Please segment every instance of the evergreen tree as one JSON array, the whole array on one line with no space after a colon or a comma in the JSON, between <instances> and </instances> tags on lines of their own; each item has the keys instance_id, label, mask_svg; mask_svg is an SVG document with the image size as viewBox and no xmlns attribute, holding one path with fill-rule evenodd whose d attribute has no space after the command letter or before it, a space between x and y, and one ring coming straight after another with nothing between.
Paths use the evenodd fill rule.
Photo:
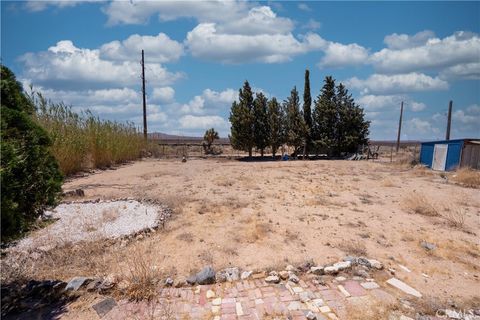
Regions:
<instances>
[{"instance_id":1,"label":"evergreen tree","mask_svg":"<svg viewBox=\"0 0 480 320\"><path fill-rule=\"evenodd\" d=\"M254 138L255 146L261 153L262 158L264 154L264 150L269 144L269 133L270 129L267 114L267 99L262 92L256 94L256 97L254 101L254 110L253 108L254 120L253 126L254 132Z\"/></svg>"},{"instance_id":2,"label":"evergreen tree","mask_svg":"<svg viewBox=\"0 0 480 320\"><path fill-rule=\"evenodd\" d=\"M55 204L61 190L62 177L56 161L50 152L51 141L47 133L35 120L35 109L30 99L24 94L21 84L17 82L15 76L8 68L1 66L1 135L0 139L1 151L1 165L0 169L1 191L1 236L2 242L16 236L27 228L43 211L47 207Z\"/></svg>"},{"instance_id":3,"label":"evergreen tree","mask_svg":"<svg viewBox=\"0 0 480 320\"><path fill-rule=\"evenodd\" d=\"M303 147L306 142L305 138L308 131L302 114L300 110L299 97L298 92L295 86L292 90L290 95L285 102L286 116L286 141L290 146L294 147L294 155L296 155L300 148Z\"/></svg>"},{"instance_id":4,"label":"evergreen tree","mask_svg":"<svg viewBox=\"0 0 480 320\"><path fill-rule=\"evenodd\" d=\"M338 114L336 105L335 88L335 84L334 80L331 76L327 76L324 81L324 85L319 96L317 98L314 104L313 119L313 140L317 148L320 148L330 154L334 151L335 144L337 140L336 136L336 132L338 121Z\"/></svg>"},{"instance_id":5,"label":"evergreen tree","mask_svg":"<svg viewBox=\"0 0 480 320\"><path fill-rule=\"evenodd\" d=\"M305 79L304 88L303 101L304 99L303 108L303 113L304 119L307 129L306 141L304 153L304 158L309 151L311 145L312 123L311 103L312 101L311 99L310 88L309 71L308 68L305 72Z\"/></svg>"},{"instance_id":6,"label":"evergreen tree","mask_svg":"<svg viewBox=\"0 0 480 320\"><path fill-rule=\"evenodd\" d=\"M284 115L283 110L281 106L278 102L274 96L268 103L268 125L270 129L269 134L269 144L272 151L273 157L275 157L276 153L279 148L284 142Z\"/></svg>"},{"instance_id":7,"label":"evergreen tree","mask_svg":"<svg viewBox=\"0 0 480 320\"><path fill-rule=\"evenodd\" d=\"M254 120L253 109L253 95L248 81L245 81L244 86L239 91L239 103L235 101L232 105L229 119L231 124L231 131L230 140L233 148L239 150L247 151L250 158L252 155L252 150L254 145L253 124Z\"/></svg>"}]
</instances>

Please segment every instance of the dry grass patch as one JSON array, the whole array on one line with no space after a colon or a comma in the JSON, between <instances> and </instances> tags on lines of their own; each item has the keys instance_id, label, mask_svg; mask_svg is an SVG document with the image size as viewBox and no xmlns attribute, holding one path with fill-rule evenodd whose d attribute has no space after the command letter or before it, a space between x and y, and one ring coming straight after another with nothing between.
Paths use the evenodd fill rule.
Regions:
<instances>
[{"instance_id":1,"label":"dry grass patch","mask_svg":"<svg viewBox=\"0 0 480 320\"><path fill-rule=\"evenodd\" d=\"M459 207L445 207L443 215L442 213L443 218L447 221L450 226L460 229L464 228L465 224L466 213L464 209Z\"/></svg>"},{"instance_id":2,"label":"dry grass patch","mask_svg":"<svg viewBox=\"0 0 480 320\"><path fill-rule=\"evenodd\" d=\"M399 307L394 304L388 303L384 303L376 301L361 300L361 303L349 304L347 307L348 320L363 320L367 319L372 320L382 320L391 319L394 315L393 319L397 319L396 314Z\"/></svg>"},{"instance_id":3,"label":"dry grass patch","mask_svg":"<svg viewBox=\"0 0 480 320\"><path fill-rule=\"evenodd\" d=\"M428 200L423 194L419 193L412 192L405 197L403 201L403 204L406 210L411 213L423 215L428 216L437 216L440 214L433 204L431 204Z\"/></svg>"},{"instance_id":4,"label":"dry grass patch","mask_svg":"<svg viewBox=\"0 0 480 320\"><path fill-rule=\"evenodd\" d=\"M367 256L367 250L365 245L363 242L355 241L349 241L343 240L345 241L338 243L337 247L343 251L348 255L359 256Z\"/></svg>"},{"instance_id":5,"label":"dry grass patch","mask_svg":"<svg viewBox=\"0 0 480 320\"><path fill-rule=\"evenodd\" d=\"M161 275L157 267L153 265L149 254L145 251L141 250L137 250L133 254L126 257L126 270L123 271L123 279L127 281L128 285L124 291L124 294L130 299L136 301L145 300L149 301L157 297L157 285Z\"/></svg>"},{"instance_id":6,"label":"dry grass patch","mask_svg":"<svg viewBox=\"0 0 480 320\"><path fill-rule=\"evenodd\" d=\"M462 168L458 170L457 171L455 175L453 175L453 180L457 183L466 187L475 188L480 188L480 171L469 169L471 168Z\"/></svg>"}]
</instances>

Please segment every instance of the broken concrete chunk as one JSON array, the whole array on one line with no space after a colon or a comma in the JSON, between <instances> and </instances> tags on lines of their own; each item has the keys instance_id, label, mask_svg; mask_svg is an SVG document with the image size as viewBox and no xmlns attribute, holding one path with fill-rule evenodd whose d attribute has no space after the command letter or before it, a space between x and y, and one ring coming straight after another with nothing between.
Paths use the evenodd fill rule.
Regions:
<instances>
[{"instance_id":1,"label":"broken concrete chunk","mask_svg":"<svg viewBox=\"0 0 480 320\"><path fill-rule=\"evenodd\" d=\"M396 278L389 278L391 279L387 280L387 283L396 288L406 293L414 296L419 298L423 296L422 295L420 292L413 288Z\"/></svg>"}]
</instances>

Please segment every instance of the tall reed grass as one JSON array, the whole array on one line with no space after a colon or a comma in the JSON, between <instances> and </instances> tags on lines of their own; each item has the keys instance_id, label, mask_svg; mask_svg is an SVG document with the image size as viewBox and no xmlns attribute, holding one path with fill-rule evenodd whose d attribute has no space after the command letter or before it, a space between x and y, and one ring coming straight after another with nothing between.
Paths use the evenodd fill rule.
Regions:
<instances>
[{"instance_id":1,"label":"tall reed grass","mask_svg":"<svg viewBox=\"0 0 480 320\"><path fill-rule=\"evenodd\" d=\"M71 107L61 103L54 103L46 99L39 93L32 93L30 97L37 110L37 120L49 133L53 143L51 149L64 175L68 175L91 168L105 168L110 166L139 158L145 149L145 141L132 122L122 123L101 119L88 111L80 113L74 112Z\"/></svg>"}]
</instances>

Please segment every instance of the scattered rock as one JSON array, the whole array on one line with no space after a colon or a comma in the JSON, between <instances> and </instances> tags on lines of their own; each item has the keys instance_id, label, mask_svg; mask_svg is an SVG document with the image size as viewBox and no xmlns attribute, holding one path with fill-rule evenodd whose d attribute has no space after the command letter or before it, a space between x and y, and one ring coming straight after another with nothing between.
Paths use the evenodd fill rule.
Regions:
<instances>
[{"instance_id":1,"label":"scattered rock","mask_svg":"<svg viewBox=\"0 0 480 320\"><path fill-rule=\"evenodd\" d=\"M297 270L294 266L290 265L286 265L288 266L284 269L287 271L296 272Z\"/></svg>"},{"instance_id":2,"label":"scattered rock","mask_svg":"<svg viewBox=\"0 0 480 320\"><path fill-rule=\"evenodd\" d=\"M222 283L227 281L231 282L239 280L239 269L235 267L231 267L233 268L227 268L216 273L216 282Z\"/></svg>"},{"instance_id":3,"label":"scattered rock","mask_svg":"<svg viewBox=\"0 0 480 320\"><path fill-rule=\"evenodd\" d=\"M340 271L350 268L352 265L353 264L349 261L344 261L342 262L338 262L333 265L335 267Z\"/></svg>"},{"instance_id":4,"label":"scattered rock","mask_svg":"<svg viewBox=\"0 0 480 320\"><path fill-rule=\"evenodd\" d=\"M186 278L182 276L177 277L174 281L174 286L175 288L179 288L185 286L186 284Z\"/></svg>"},{"instance_id":5,"label":"scattered rock","mask_svg":"<svg viewBox=\"0 0 480 320\"><path fill-rule=\"evenodd\" d=\"M107 313L117 305L116 300L110 297L109 297L93 305L92 307L96 312L100 318L104 317Z\"/></svg>"},{"instance_id":6,"label":"scattered rock","mask_svg":"<svg viewBox=\"0 0 480 320\"><path fill-rule=\"evenodd\" d=\"M186 281L188 284L193 286L197 282L197 278L196 275L193 275L189 276L186 280Z\"/></svg>"},{"instance_id":7,"label":"scattered rock","mask_svg":"<svg viewBox=\"0 0 480 320\"><path fill-rule=\"evenodd\" d=\"M287 271L280 271L279 273L279 277L283 280L285 280L289 278L289 272Z\"/></svg>"},{"instance_id":8,"label":"scattered rock","mask_svg":"<svg viewBox=\"0 0 480 320\"><path fill-rule=\"evenodd\" d=\"M73 277L68 283L65 289L66 290L70 290L77 291L83 285L88 283L91 279L90 279L86 277Z\"/></svg>"},{"instance_id":9,"label":"scattered rock","mask_svg":"<svg viewBox=\"0 0 480 320\"><path fill-rule=\"evenodd\" d=\"M339 270L337 267L333 266L328 266L323 269L323 270L325 274L336 274L340 271Z\"/></svg>"},{"instance_id":10,"label":"scattered rock","mask_svg":"<svg viewBox=\"0 0 480 320\"><path fill-rule=\"evenodd\" d=\"M174 280L172 278L168 277L165 281L165 286L169 287L173 285L174 284Z\"/></svg>"},{"instance_id":11,"label":"scattered rock","mask_svg":"<svg viewBox=\"0 0 480 320\"><path fill-rule=\"evenodd\" d=\"M346 281L346 278L342 276L339 276L335 278L336 281L341 282Z\"/></svg>"},{"instance_id":12,"label":"scattered rock","mask_svg":"<svg viewBox=\"0 0 480 320\"><path fill-rule=\"evenodd\" d=\"M359 265L361 265L365 266L369 268L370 267L370 263L368 259L364 257L360 257L356 259L356 263Z\"/></svg>"},{"instance_id":13,"label":"scattered rock","mask_svg":"<svg viewBox=\"0 0 480 320\"><path fill-rule=\"evenodd\" d=\"M196 275L196 282L201 285L208 284L213 284L215 281L215 273L214 269L210 266L207 266L198 273Z\"/></svg>"},{"instance_id":14,"label":"scattered rock","mask_svg":"<svg viewBox=\"0 0 480 320\"><path fill-rule=\"evenodd\" d=\"M310 320L316 320L317 318L315 314L311 311L309 311L306 316L307 319Z\"/></svg>"},{"instance_id":15,"label":"scattered rock","mask_svg":"<svg viewBox=\"0 0 480 320\"><path fill-rule=\"evenodd\" d=\"M84 197L85 195L84 190L82 189L77 189L69 191L68 191L64 193L63 192L63 196L80 197Z\"/></svg>"},{"instance_id":16,"label":"scattered rock","mask_svg":"<svg viewBox=\"0 0 480 320\"><path fill-rule=\"evenodd\" d=\"M275 284L280 282L280 278L279 277L274 275L271 275L265 278L265 282L270 283L275 283Z\"/></svg>"},{"instance_id":17,"label":"scattered rock","mask_svg":"<svg viewBox=\"0 0 480 320\"><path fill-rule=\"evenodd\" d=\"M241 279L243 280L247 279L251 276L252 272L253 271L243 271L241 274Z\"/></svg>"},{"instance_id":18,"label":"scattered rock","mask_svg":"<svg viewBox=\"0 0 480 320\"><path fill-rule=\"evenodd\" d=\"M368 260L368 261L371 267L379 270L383 269L383 264L377 260L371 259Z\"/></svg>"},{"instance_id":19,"label":"scattered rock","mask_svg":"<svg viewBox=\"0 0 480 320\"><path fill-rule=\"evenodd\" d=\"M102 280L98 279L96 279L92 281L86 286L86 290L90 292L95 291L97 291L98 287L102 284Z\"/></svg>"},{"instance_id":20,"label":"scattered rock","mask_svg":"<svg viewBox=\"0 0 480 320\"><path fill-rule=\"evenodd\" d=\"M354 275L357 276L364 278L366 278L370 277L369 273L365 270L361 269L357 269L354 271Z\"/></svg>"},{"instance_id":21,"label":"scattered rock","mask_svg":"<svg viewBox=\"0 0 480 320\"><path fill-rule=\"evenodd\" d=\"M437 246L435 244L424 241L422 241L421 244L422 247L428 251L432 251L432 250L436 249Z\"/></svg>"},{"instance_id":22,"label":"scattered rock","mask_svg":"<svg viewBox=\"0 0 480 320\"><path fill-rule=\"evenodd\" d=\"M208 290L206 293L206 297L209 298L214 298L215 296L215 292L211 290Z\"/></svg>"},{"instance_id":23,"label":"scattered rock","mask_svg":"<svg viewBox=\"0 0 480 320\"><path fill-rule=\"evenodd\" d=\"M293 272L289 274L288 280L296 284L299 282L299 279Z\"/></svg>"},{"instance_id":24,"label":"scattered rock","mask_svg":"<svg viewBox=\"0 0 480 320\"><path fill-rule=\"evenodd\" d=\"M279 276L277 272L275 271L270 271L269 274L269 276Z\"/></svg>"},{"instance_id":25,"label":"scattered rock","mask_svg":"<svg viewBox=\"0 0 480 320\"><path fill-rule=\"evenodd\" d=\"M310 268L310 272L316 275L323 275L324 273L324 267L320 266L314 266Z\"/></svg>"},{"instance_id":26,"label":"scattered rock","mask_svg":"<svg viewBox=\"0 0 480 320\"><path fill-rule=\"evenodd\" d=\"M345 256L347 257L344 257L343 261L350 261L352 265L358 264L357 263L357 258L355 257L349 256Z\"/></svg>"},{"instance_id":27,"label":"scattered rock","mask_svg":"<svg viewBox=\"0 0 480 320\"><path fill-rule=\"evenodd\" d=\"M299 266L298 265L298 270L302 272L307 272L313 265L314 267L314 263L311 261L307 261L303 263Z\"/></svg>"}]
</instances>

